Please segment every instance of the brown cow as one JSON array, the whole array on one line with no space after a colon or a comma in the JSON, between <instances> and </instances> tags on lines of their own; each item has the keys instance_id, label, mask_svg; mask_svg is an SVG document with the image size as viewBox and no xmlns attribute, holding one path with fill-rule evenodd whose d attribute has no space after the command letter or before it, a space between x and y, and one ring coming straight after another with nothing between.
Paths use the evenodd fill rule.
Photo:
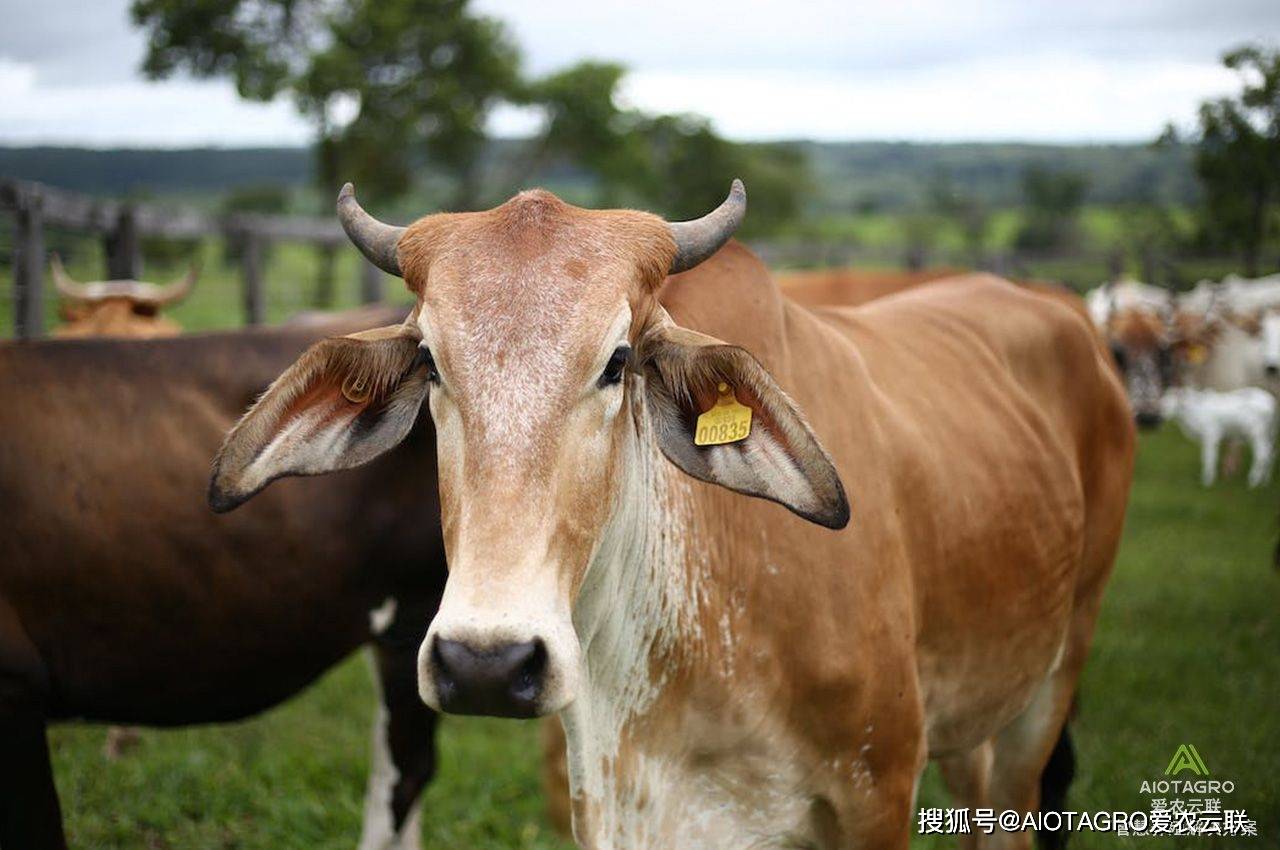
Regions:
<instances>
[{"instance_id":1,"label":"brown cow","mask_svg":"<svg viewBox=\"0 0 1280 850\"><path fill-rule=\"evenodd\" d=\"M365 850L419 847L417 798L434 771L433 715L416 693L416 650L438 600L445 574L434 485L423 492L420 484L435 478L434 439L426 418L395 452L337 482L289 482L238 515L217 518L205 502L209 457L234 419L300 351L319 339L397 320L405 311L382 308L289 329L265 329L148 341L65 340L0 345L0 602L0 847L36 850L65 847L45 743L45 722L72 719L165 726L233 720L259 712L297 693L356 648L371 643L381 685L361 846Z\"/></svg>"},{"instance_id":2,"label":"brown cow","mask_svg":"<svg viewBox=\"0 0 1280 850\"><path fill-rule=\"evenodd\" d=\"M847 268L783 272L775 275L778 287L786 297L800 304L808 306L855 306L928 283L964 275L962 269L936 268L917 270L878 270Z\"/></svg>"},{"instance_id":3,"label":"brown cow","mask_svg":"<svg viewBox=\"0 0 1280 850\"><path fill-rule=\"evenodd\" d=\"M62 299L62 317L67 324L54 329L53 336L65 338L101 337L144 338L174 336L182 332L177 322L159 314L161 310L180 301L189 295L199 275L198 266L193 265L183 280L164 286L132 280L101 281L84 284L72 280L65 270L58 255L54 254L51 260L51 269L56 288Z\"/></svg>"},{"instance_id":4,"label":"brown cow","mask_svg":"<svg viewBox=\"0 0 1280 850\"><path fill-rule=\"evenodd\" d=\"M304 355L230 433L216 463L210 495L219 509L241 503L278 476L346 467L394 447L417 405L428 400L437 431L443 528L451 569L443 601L420 651L419 689L428 704L450 711L515 716L561 713L568 737L576 837L588 848L794 846L907 848L915 789L926 759L936 758L961 804L1034 812L1041 774L1063 726L1119 540L1132 465L1134 437L1123 392L1091 327L1063 304L984 275L850 308L805 309L782 298L758 258L733 246L655 299L668 270L682 273L716 253L742 218L746 195L737 184L725 204L702 220L671 225L643 212L579 210L544 192L528 192L489 212L430 216L402 229L369 218L345 188L338 209L352 240L383 270L403 275L419 301L407 324ZM994 835L993 846L1027 846L1028 833Z\"/></svg>"}]
</instances>

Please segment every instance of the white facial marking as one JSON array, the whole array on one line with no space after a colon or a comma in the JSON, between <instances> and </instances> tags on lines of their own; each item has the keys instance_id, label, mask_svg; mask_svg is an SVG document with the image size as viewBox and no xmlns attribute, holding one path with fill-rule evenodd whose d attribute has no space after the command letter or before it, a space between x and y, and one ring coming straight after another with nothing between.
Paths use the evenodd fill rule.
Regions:
<instances>
[{"instance_id":1,"label":"white facial marking","mask_svg":"<svg viewBox=\"0 0 1280 850\"><path fill-rule=\"evenodd\" d=\"M391 626L395 619L397 607L397 599L389 595L379 607L369 612L370 632L375 636L381 635Z\"/></svg>"}]
</instances>

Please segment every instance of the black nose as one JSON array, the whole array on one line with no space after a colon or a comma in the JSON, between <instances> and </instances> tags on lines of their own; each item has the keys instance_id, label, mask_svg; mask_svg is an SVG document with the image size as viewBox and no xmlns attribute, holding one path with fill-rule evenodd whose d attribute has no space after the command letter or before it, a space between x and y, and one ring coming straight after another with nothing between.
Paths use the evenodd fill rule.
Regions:
<instances>
[{"instance_id":1,"label":"black nose","mask_svg":"<svg viewBox=\"0 0 1280 850\"><path fill-rule=\"evenodd\" d=\"M1268 363L1265 366L1264 370L1267 375L1271 377L1274 377L1280 374L1280 366Z\"/></svg>"},{"instance_id":2,"label":"black nose","mask_svg":"<svg viewBox=\"0 0 1280 850\"><path fill-rule=\"evenodd\" d=\"M1135 416L1136 422L1139 427L1143 429L1153 429L1161 424L1162 418L1158 412L1150 411L1140 411Z\"/></svg>"},{"instance_id":3,"label":"black nose","mask_svg":"<svg viewBox=\"0 0 1280 850\"><path fill-rule=\"evenodd\" d=\"M547 653L542 640L508 644L480 650L461 642L446 640L436 637L432 649L433 672L438 699L443 710L450 713L525 718L536 717L538 699L543 689L547 664Z\"/></svg>"}]
</instances>

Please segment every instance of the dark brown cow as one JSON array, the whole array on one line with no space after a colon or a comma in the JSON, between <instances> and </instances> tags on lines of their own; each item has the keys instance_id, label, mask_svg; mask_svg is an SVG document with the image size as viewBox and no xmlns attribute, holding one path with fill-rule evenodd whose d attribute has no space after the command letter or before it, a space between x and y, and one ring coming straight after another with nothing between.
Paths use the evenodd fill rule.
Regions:
<instances>
[{"instance_id":1,"label":"dark brown cow","mask_svg":"<svg viewBox=\"0 0 1280 850\"><path fill-rule=\"evenodd\" d=\"M236 720L290 698L360 645L373 642L382 690L362 849L418 847L416 800L434 770L434 715L417 696L415 655L444 581L432 429L426 417L396 452L334 482L292 481L277 486L243 512L221 517L209 512L205 498L209 457L240 412L299 352L318 339L396 320L386 309L302 327L143 341L60 341L0 346L0 643L0 845L7 850L40 850L65 847L45 743L45 722L72 719L162 726Z\"/></svg>"}]
</instances>

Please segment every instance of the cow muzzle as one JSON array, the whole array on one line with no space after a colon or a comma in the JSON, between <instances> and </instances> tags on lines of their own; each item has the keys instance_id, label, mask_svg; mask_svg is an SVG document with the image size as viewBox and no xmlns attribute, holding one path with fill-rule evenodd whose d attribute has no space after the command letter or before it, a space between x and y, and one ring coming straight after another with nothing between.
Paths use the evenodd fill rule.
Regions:
<instances>
[{"instance_id":1,"label":"cow muzzle","mask_svg":"<svg viewBox=\"0 0 1280 850\"><path fill-rule=\"evenodd\" d=\"M448 713L519 718L530 718L539 715L540 698L545 690L548 656L545 644L541 639L503 644L487 648L478 648L462 641L447 640L437 636L432 639L429 655L429 669L422 672L432 678L435 696L441 710Z\"/></svg>"},{"instance_id":2,"label":"cow muzzle","mask_svg":"<svg viewBox=\"0 0 1280 850\"><path fill-rule=\"evenodd\" d=\"M445 713L520 718L529 718L558 712L573 699L577 684L580 654L577 639L568 617L526 618L514 611L518 601L509 599L494 606L496 610L480 610L468 605L450 607L447 597L425 637L418 654L418 682L420 696L429 707Z\"/></svg>"}]
</instances>

